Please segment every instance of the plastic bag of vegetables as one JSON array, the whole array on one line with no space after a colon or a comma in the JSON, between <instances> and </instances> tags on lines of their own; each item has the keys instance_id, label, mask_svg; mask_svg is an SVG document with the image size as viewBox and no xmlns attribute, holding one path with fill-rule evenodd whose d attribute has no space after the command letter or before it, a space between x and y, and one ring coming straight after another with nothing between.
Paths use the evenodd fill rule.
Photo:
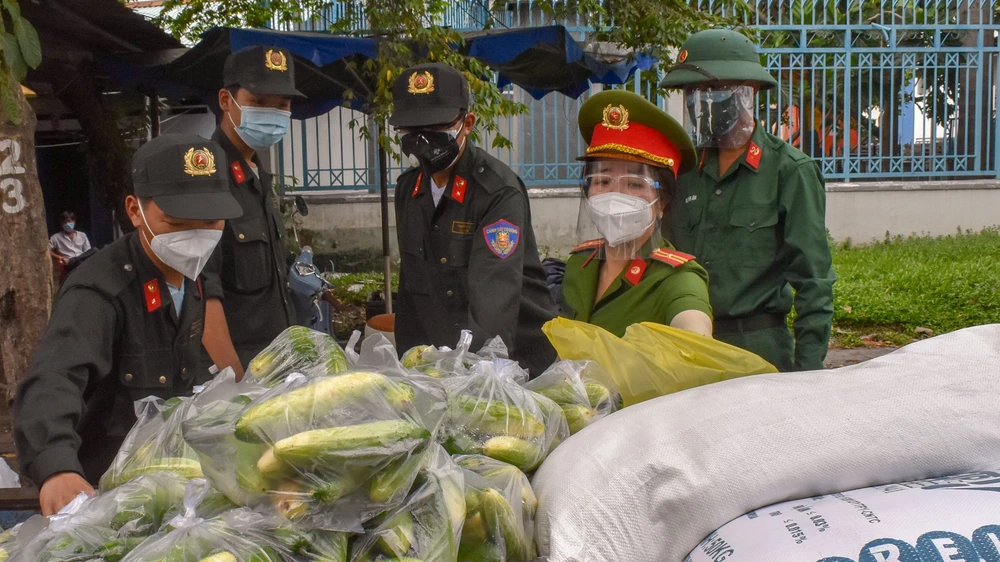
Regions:
<instances>
[{"instance_id":1,"label":"plastic bag of vegetables","mask_svg":"<svg viewBox=\"0 0 1000 562\"><path fill-rule=\"evenodd\" d=\"M146 540L123 558L121 562L293 562L294 558L285 546L267 531L275 527L274 521L263 515L244 508L228 511L215 518L205 519L197 516L197 507L211 491L208 483L201 478L189 482L184 499L184 513L173 518L162 531Z\"/></svg>"},{"instance_id":2,"label":"plastic bag of vegetables","mask_svg":"<svg viewBox=\"0 0 1000 562\"><path fill-rule=\"evenodd\" d=\"M273 536L288 549L298 562L348 562L350 543L348 534L342 532L303 528L293 524L287 524L272 531Z\"/></svg>"},{"instance_id":3,"label":"plastic bag of vegetables","mask_svg":"<svg viewBox=\"0 0 1000 562\"><path fill-rule=\"evenodd\" d=\"M463 470L465 478L466 518L463 526L459 558L461 562L483 562L488 561L525 562L534 557L533 539L534 517L537 507L537 501L526 475L515 466L480 455L464 455L453 458Z\"/></svg>"},{"instance_id":4,"label":"plastic bag of vegetables","mask_svg":"<svg viewBox=\"0 0 1000 562\"><path fill-rule=\"evenodd\" d=\"M105 492L115 488L141 475L164 471L170 471L187 478L203 477L197 455L184 440L181 431L181 422L194 412L195 397L176 397L166 400L156 397L148 397L136 402L137 421L126 437L113 462L100 480L100 491Z\"/></svg>"},{"instance_id":5,"label":"plastic bag of vegetables","mask_svg":"<svg viewBox=\"0 0 1000 562\"><path fill-rule=\"evenodd\" d=\"M465 515L464 475L462 471L439 445L434 444L420 457L421 467L411 492L404 503L397 508L381 515L373 520L364 536L358 539L353 549L352 562L410 561L435 562L456 562L458 553L458 544Z\"/></svg>"},{"instance_id":6,"label":"plastic bag of vegetables","mask_svg":"<svg viewBox=\"0 0 1000 562\"><path fill-rule=\"evenodd\" d=\"M570 434L560 407L550 399L522 387L529 377L515 362L503 359L475 362L469 375L446 378L442 382L448 395L447 411L438 438L450 454L482 454L514 465L527 473L539 466L551 449Z\"/></svg>"},{"instance_id":7,"label":"plastic bag of vegetables","mask_svg":"<svg viewBox=\"0 0 1000 562\"><path fill-rule=\"evenodd\" d=\"M591 361L575 361L563 360L555 363L537 378L528 382L525 387L551 399L559 405L566 419L571 434L575 434L591 423L616 411L621 407L621 396L616 390L597 381L610 378L598 363Z\"/></svg>"},{"instance_id":8,"label":"plastic bag of vegetables","mask_svg":"<svg viewBox=\"0 0 1000 562\"><path fill-rule=\"evenodd\" d=\"M172 472L159 472L138 477L109 492L73 504L59 514L49 518L43 529L21 533L8 546L11 561L19 562L85 560L119 561L130 551L159 530L163 521L181 512L185 488L188 480Z\"/></svg>"},{"instance_id":9,"label":"plastic bag of vegetables","mask_svg":"<svg viewBox=\"0 0 1000 562\"><path fill-rule=\"evenodd\" d=\"M403 366L435 378L468 374L471 367L482 358L470 352L470 347L472 343L472 333L466 330L462 332L458 345L454 350L446 346L442 347L437 347L429 345L416 346L406 351L400 360Z\"/></svg>"},{"instance_id":10,"label":"plastic bag of vegetables","mask_svg":"<svg viewBox=\"0 0 1000 562\"><path fill-rule=\"evenodd\" d=\"M243 380L247 382L273 386L282 382L291 374L297 372L313 376L333 375L345 371L349 368L349 362L344 351L330 335L301 326L291 326L280 334L250 362Z\"/></svg>"},{"instance_id":11,"label":"plastic bag of vegetables","mask_svg":"<svg viewBox=\"0 0 1000 562\"><path fill-rule=\"evenodd\" d=\"M350 371L337 375L311 378L296 376L248 400L218 400L184 423L184 436L200 455L208 479L234 502L253 507L270 506L285 518L313 528L350 531L360 530L362 522L402 501L417 472L416 458L432 441L438 420L421 415L440 408L444 392L416 381L387 376L376 371Z\"/></svg>"}]
</instances>

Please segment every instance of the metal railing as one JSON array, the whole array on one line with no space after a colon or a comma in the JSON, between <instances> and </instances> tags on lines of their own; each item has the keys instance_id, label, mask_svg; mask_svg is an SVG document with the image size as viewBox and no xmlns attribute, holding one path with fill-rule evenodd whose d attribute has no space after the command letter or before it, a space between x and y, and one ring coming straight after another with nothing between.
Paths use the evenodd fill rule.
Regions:
<instances>
[{"instance_id":1,"label":"metal railing","mask_svg":"<svg viewBox=\"0 0 1000 562\"><path fill-rule=\"evenodd\" d=\"M748 10L736 11L731 0L692 0L700 9L738 18L758 39L763 61L780 86L761 95L759 116L763 126L816 159L829 181L998 177L1000 122L997 117L998 31L993 4L984 0L777 0L750 2ZM324 116L297 123L278 148L278 172L298 189L316 190L377 189L374 151L347 123L366 116L340 108ZM531 186L567 186L576 184L580 166L576 159L585 149L576 128L576 114L587 93L576 101L555 92L538 101L512 86L505 93L527 105L528 113L501 122L500 132L514 143L511 150L492 150ZM553 24L532 1L508 2L504 12L489 13L487 0L454 1L440 24L463 30L481 29L489 19L494 28ZM627 87L645 94L666 109L678 108L677 99L655 93L658 76L640 72ZM584 40L589 29L583 20L561 22ZM339 16L333 11L309 25L324 30ZM398 162L391 171L392 182L405 166Z\"/></svg>"}]
</instances>

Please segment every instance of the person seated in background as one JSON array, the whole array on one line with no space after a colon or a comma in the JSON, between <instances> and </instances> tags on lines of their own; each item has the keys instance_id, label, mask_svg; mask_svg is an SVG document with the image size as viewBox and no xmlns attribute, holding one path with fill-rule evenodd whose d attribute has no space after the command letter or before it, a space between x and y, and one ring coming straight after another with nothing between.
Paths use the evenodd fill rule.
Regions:
<instances>
[{"instance_id":1,"label":"person seated in background","mask_svg":"<svg viewBox=\"0 0 1000 562\"><path fill-rule=\"evenodd\" d=\"M583 195L578 223L579 239L588 240L573 250L566 266L562 284L562 314L569 318L597 325L621 337L630 325L642 322L653 322L688 330L707 336L712 336L712 310L709 302L707 273L693 256L676 251L661 235L661 221L675 191L677 173L694 165L696 158L692 143L680 124L660 109L637 94L621 90L600 92L585 102L579 112L580 133L589 146L584 157Z\"/></svg>"},{"instance_id":2,"label":"person seated in background","mask_svg":"<svg viewBox=\"0 0 1000 562\"><path fill-rule=\"evenodd\" d=\"M50 252L54 260L61 266L66 266L70 260L79 256L92 249L88 236L84 232L76 230L76 215L71 211L67 210L60 213L60 230L51 236L49 242Z\"/></svg>"}]
</instances>

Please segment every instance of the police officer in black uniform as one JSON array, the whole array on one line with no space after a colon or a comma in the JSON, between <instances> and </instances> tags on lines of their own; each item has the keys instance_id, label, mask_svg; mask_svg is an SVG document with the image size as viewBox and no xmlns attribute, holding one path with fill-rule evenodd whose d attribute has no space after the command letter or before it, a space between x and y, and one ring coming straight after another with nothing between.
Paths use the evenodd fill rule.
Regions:
<instances>
[{"instance_id":1,"label":"police officer in black uniform","mask_svg":"<svg viewBox=\"0 0 1000 562\"><path fill-rule=\"evenodd\" d=\"M164 398L188 394L211 377L201 351L204 309L200 271L213 252L225 220L238 217L242 210L229 192L224 151L214 142L192 135L164 135L140 147L133 159L134 194L126 198L126 210L137 230L115 241L82 264L60 289L45 336L17 390L14 405L14 436L22 473L40 486L41 511L47 515L57 511L82 491L89 492L113 460L125 436L136 421L133 401L152 395Z\"/></svg>"},{"instance_id":2,"label":"police officer in black uniform","mask_svg":"<svg viewBox=\"0 0 1000 562\"><path fill-rule=\"evenodd\" d=\"M555 353L540 327L557 314L538 255L525 185L513 171L468 139L477 118L469 110L469 86L463 74L444 64L422 64L406 70L393 84L394 111L388 122L399 131L403 151L419 163L400 177L394 194L401 269L394 337L401 352L417 344L456 345L462 329L470 329L474 337L473 350L495 336L501 336L513 357L535 377L555 360Z\"/></svg>"},{"instance_id":3,"label":"police officer in black uniform","mask_svg":"<svg viewBox=\"0 0 1000 562\"><path fill-rule=\"evenodd\" d=\"M205 289L207 297L205 347L212 356L228 355L229 359L219 366L233 366L241 376L243 367L282 331L294 322L294 309L289 299L288 288L284 223L274 201L274 178L261 164L259 153L266 152L285 135L289 127L292 98L303 96L295 87L293 58L289 52L281 48L254 46L232 53L226 60L224 70L224 87L219 93L219 102L222 112L221 123L212 137L224 150L229 161L228 174L232 194L243 208L243 216L226 224L221 244L208 268Z\"/></svg>"}]
</instances>

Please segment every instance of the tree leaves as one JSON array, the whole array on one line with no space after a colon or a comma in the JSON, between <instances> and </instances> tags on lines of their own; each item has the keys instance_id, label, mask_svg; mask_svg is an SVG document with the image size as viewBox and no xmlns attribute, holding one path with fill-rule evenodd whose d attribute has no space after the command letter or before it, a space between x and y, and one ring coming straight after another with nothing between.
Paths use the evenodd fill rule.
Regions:
<instances>
[{"instance_id":1,"label":"tree leaves","mask_svg":"<svg viewBox=\"0 0 1000 562\"><path fill-rule=\"evenodd\" d=\"M0 110L5 118L15 124L20 124L23 118L21 106L21 83L27 75L28 67L37 68L41 62L41 47L37 31L28 21L23 18L17 0L2 0L2 6L13 25L13 33L8 32L0 16L0 49L2 53L0 68Z\"/></svg>"},{"instance_id":2,"label":"tree leaves","mask_svg":"<svg viewBox=\"0 0 1000 562\"><path fill-rule=\"evenodd\" d=\"M7 65L16 81L21 82L26 77L28 68L22 54L17 38L12 34L4 31L0 36L0 44L3 50L3 60Z\"/></svg>"},{"instance_id":3,"label":"tree leaves","mask_svg":"<svg viewBox=\"0 0 1000 562\"><path fill-rule=\"evenodd\" d=\"M14 22L14 32L24 61L30 68L37 68L41 63L42 55L40 42L38 34L34 27L24 18L18 17ZM14 0L5 0L6 4Z\"/></svg>"}]
</instances>

